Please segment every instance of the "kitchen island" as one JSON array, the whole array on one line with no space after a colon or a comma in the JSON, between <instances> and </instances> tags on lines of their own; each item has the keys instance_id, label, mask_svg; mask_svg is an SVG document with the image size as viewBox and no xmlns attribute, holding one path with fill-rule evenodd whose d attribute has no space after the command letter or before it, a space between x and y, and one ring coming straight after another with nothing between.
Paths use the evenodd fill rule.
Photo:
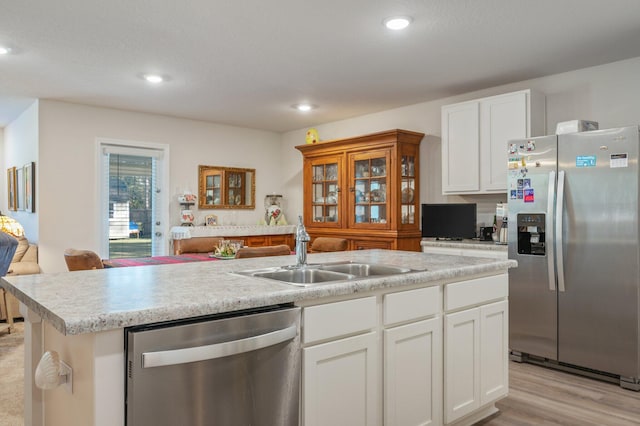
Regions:
<instances>
[{"instance_id":1,"label":"kitchen island","mask_svg":"<svg viewBox=\"0 0 640 426\"><path fill-rule=\"evenodd\" d=\"M127 327L289 303L303 307L302 349L303 353L302 425L323 424L323 412L314 411L311 407L322 407L324 402L317 399L331 393L327 388L319 395L308 387L319 348L331 344L339 350L341 343L357 338L367 342L369 380L363 388L368 403L363 411L348 414L363 419L366 425L392 424L399 414L395 406L415 399L415 388L429 397L403 410L432 418L432 424L469 424L496 411L492 404L507 393L508 326L507 315L507 269L516 266L516 261L397 251L372 250L348 252L309 254L309 263L349 261L400 266L414 270L407 274L340 281L303 288L272 280L238 275L243 270L295 264L295 256L288 256L88 271L3 278L2 285L22 303L25 317L25 424L124 425L125 358L124 353L124 331ZM54 349L73 370L73 390L70 394L64 386L43 392L33 386L33 372L43 352ZM406 333L413 333L419 343L418 347L429 352L422 365L407 364L404 357L408 355L401 343L407 340ZM370 321L355 329L340 330L329 323L350 324L359 312L343 311L354 306L355 301ZM420 379L413 387L391 386L396 380L412 380L412 376ZM331 307L331 317L322 316L324 307ZM319 338L306 337L313 328ZM337 330L329 336L324 328ZM343 380L358 380L348 376Z\"/></svg>"}]
</instances>

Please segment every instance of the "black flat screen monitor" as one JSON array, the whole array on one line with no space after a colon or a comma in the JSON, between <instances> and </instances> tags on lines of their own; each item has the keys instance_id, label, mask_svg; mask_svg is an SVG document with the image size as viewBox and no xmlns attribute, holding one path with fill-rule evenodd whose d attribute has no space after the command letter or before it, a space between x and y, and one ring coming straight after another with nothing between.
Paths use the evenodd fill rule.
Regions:
<instances>
[{"instance_id":1,"label":"black flat screen monitor","mask_svg":"<svg viewBox=\"0 0 640 426\"><path fill-rule=\"evenodd\" d=\"M422 237L434 237L442 239L466 239L475 238L476 234L476 203L451 203L449 204L422 204Z\"/></svg>"}]
</instances>

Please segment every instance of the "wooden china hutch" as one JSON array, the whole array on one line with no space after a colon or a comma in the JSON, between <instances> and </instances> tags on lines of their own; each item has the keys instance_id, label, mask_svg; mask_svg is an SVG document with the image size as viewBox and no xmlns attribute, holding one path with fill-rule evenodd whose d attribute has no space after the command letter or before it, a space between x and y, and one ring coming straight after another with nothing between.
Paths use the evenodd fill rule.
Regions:
<instances>
[{"instance_id":1,"label":"wooden china hutch","mask_svg":"<svg viewBox=\"0 0 640 426\"><path fill-rule=\"evenodd\" d=\"M346 238L349 242L348 249L353 250L378 248L389 249L419 251L421 238L419 200L419 146L424 134L405 130L396 129L367 135L296 146L303 156L304 223L312 239L321 236Z\"/></svg>"}]
</instances>

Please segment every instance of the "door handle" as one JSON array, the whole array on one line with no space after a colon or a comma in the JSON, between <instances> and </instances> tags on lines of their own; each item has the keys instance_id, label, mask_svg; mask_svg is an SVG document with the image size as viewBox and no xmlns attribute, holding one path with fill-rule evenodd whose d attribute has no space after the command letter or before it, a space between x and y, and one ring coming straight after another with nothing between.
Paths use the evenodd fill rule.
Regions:
<instances>
[{"instance_id":1,"label":"door handle","mask_svg":"<svg viewBox=\"0 0 640 426\"><path fill-rule=\"evenodd\" d=\"M275 345L282 342L292 339L297 335L297 328L295 325L287 328L243 339L209 345L163 351L149 352L142 353L142 368L148 368L181 364L219 358L243 353Z\"/></svg>"},{"instance_id":2,"label":"door handle","mask_svg":"<svg viewBox=\"0 0 640 426\"><path fill-rule=\"evenodd\" d=\"M554 229L554 213L555 191L555 186L556 174L554 170L549 173L548 193L547 198L547 209L545 221L545 228L546 236L545 236L548 264L548 280L549 290L556 291L555 274Z\"/></svg>"},{"instance_id":3,"label":"door handle","mask_svg":"<svg viewBox=\"0 0 640 426\"><path fill-rule=\"evenodd\" d=\"M565 171L558 171L557 201L556 203L555 222L556 250L558 289L558 291L563 292L565 291L563 255L563 225L562 221L563 217L564 199Z\"/></svg>"}]
</instances>

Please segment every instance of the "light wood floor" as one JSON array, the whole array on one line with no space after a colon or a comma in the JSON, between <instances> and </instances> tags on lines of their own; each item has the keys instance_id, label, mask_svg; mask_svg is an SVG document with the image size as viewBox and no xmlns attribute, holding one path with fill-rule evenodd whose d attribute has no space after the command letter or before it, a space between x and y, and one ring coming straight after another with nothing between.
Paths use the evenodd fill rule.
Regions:
<instances>
[{"instance_id":1,"label":"light wood floor","mask_svg":"<svg viewBox=\"0 0 640 426\"><path fill-rule=\"evenodd\" d=\"M510 383L509 396L496 404L500 412L476 425L486 426L555 425L606 426L623 426L640 425L640 393L623 389L615 384L583 377L534 365L510 362Z\"/></svg>"}]
</instances>

